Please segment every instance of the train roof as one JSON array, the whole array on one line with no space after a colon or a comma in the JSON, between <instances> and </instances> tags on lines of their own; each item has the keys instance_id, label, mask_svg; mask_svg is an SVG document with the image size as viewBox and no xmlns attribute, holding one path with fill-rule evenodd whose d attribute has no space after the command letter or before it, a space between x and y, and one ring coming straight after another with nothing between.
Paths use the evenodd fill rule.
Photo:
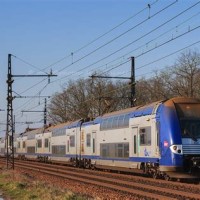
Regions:
<instances>
[{"instance_id":1,"label":"train roof","mask_svg":"<svg viewBox=\"0 0 200 200\"><path fill-rule=\"evenodd\" d=\"M57 129L69 129L74 128L80 125L81 121L81 119L78 120L73 122L67 122L53 126L47 128L46 131L50 131L50 132Z\"/></svg>"},{"instance_id":2,"label":"train roof","mask_svg":"<svg viewBox=\"0 0 200 200\"><path fill-rule=\"evenodd\" d=\"M91 124L97 124L101 123L103 119L105 119L116 116L124 115L128 115L129 118L139 117L141 116L150 115L156 111L160 104L164 104L166 106L173 106L174 104L183 103L200 103L200 99L187 97L173 97L175 98L170 98L172 99L158 101L145 105L134 107L121 110L112 112L111 113L107 113L94 119L94 121L85 122L84 121L83 126L93 125ZM82 123L82 119L80 119L73 122L67 122L53 126L51 126L47 128L44 130L44 128L40 128L33 130L25 132L22 136L27 136L29 135L43 133L44 131L47 132L52 132L53 130L62 129L69 129L74 128L78 126Z\"/></svg>"},{"instance_id":3,"label":"train roof","mask_svg":"<svg viewBox=\"0 0 200 200\"><path fill-rule=\"evenodd\" d=\"M104 115L97 117L94 121L95 124L100 123L104 119L116 116L125 115L129 114L129 118L132 118L141 116L150 115L155 112L158 105L163 104L167 106L171 106L175 104L182 103L200 103L200 99L188 97L174 97L174 98L163 100L157 101L146 105L129 108L113 112L104 114Z\"/></svg>"},{"instance_id":4,"label":"train roof","mask_svg":"<svg viewBox=\"0 0 200 200\"><path fill-rule=\"evenodd\" d=\"M21 134L23 136L27 136L31 134L31 135L34 134L39 134L44 132L44 128L38 128L36 129L32 129Z\"/></svg>"},{"instance_id":5,"label":"train roof","mask_svg":"<svg viewBox=\"0 0 200 200\"><path fill-rule=\"evenodd\" d=\"M88 127L87 126L95 124L94 123L94 121L87 121L89 122L85 122L81 125L84 127Z\"/></svg>"},{"instance_id":6,"label":"train roof","mask_svg":"<svg viewBox=\"0 0 200 200\"><path fill-rule=\"evenodd\" d=\"M65 128L69 126L71 122L66 122L64 123L58 124L51 126L46 129L46 133L47 131L51 132L53 130L57 129L61 129Z\"/></svg>"},{"instance_id":7,"label":"train roof","mask_svg":"<svg viewBox=\"0 0 200 200\"><path fill-rule=\"evenodd\" d=\"M174 104L183 103L200 103L200 99L196 98L188 97L175 97L173 98L172 98L164 102L166 103L163 104L170 105L168 104L173 104L176 103Z\"/></svg>"},{"instance_id":8,"label":"train roof","mask_svg":"<svg viewBox=\"0 0 200 200\"><path fill-rule=\"evenodd\" d=\"M158 105L164 101L156 101L158 102L154 102L143 106L139 106L125 109L109 113L107 113L101 116L96 118L94 121L95 124L100 123L103 119L112 117L116 116L125 115L129 115L130 118L142 116L148 115L152 114L157 106Z\"/></svg>"}]
</instances>

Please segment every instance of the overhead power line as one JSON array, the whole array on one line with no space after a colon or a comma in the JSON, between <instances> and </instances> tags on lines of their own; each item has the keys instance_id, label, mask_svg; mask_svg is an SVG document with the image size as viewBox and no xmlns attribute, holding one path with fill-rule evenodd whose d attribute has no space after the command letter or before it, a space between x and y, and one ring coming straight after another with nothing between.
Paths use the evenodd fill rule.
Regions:
<instances>
[{"instance_id":1,"label":"overhead power line","mask_svg":"<svg viewBox=\"0 0 200 200\"><path fill-rule=\"evenodd\" d=\"M143 65L136 68L136 70L146 67L157 62L169 57L186 49L187 49L199 43L200 43L200 39L199 41L197 41L187 46L177 50L171 53L159 58L159 59L154 60L148 63ZM123 73L118 76L122 75L121 76L127 73L130 73L130 71ZM146 75L144 74L149 74L149 72L146 73L138 76ZM136 77L138 77L137 75Z\"/></svg>"},{"instance_id":2,"label":"overhead power line","mask_svg":"<svg viewBox=\"0 0 200 200\"><path fill-rule=\"evenodd\" d=\"M177 30L178 28L193 18L199 15L200 13L199 11L198 13L197 13L191 17L185 20L179 24L172 28L157 36L147 42L144 43L146 44L143 44L136 48L126 53L119 57L114 59L103 65L96 67L97 68L101 68L110 64L113 63L113 62L123 58L128 55L132 53L137 50L138 50L143 47L145 47L154 41L155 41L159 38L165 35L171 31L175 29ZM99 62L107 58L107 56L98 61ZM93 62L90 66L94 65L94 64ZM109 58L112 54L113 55L113 53L109 55ZM119 52L117 51L118 52L113 52L115 53ZM121 50L120 48L119 50ZM96 65L96 62L95 63Z\"/></svg>"},{"instance_id":3,"label":"overhead power line","mask_svg":"<svg viewBox=\"0 0 200 200\"><path fill-rule=\"evenodd\" d=\"M190 29L187 31L175 37L173 37L169 40L160 44L155 47L140 54L136 56L136 58L140 58L138 57L145 55L143 54L149 53L149 52L158 48L166 44L179 38L187 34L200 28L200 25L195 27L191 29Z\"/></svg>"},{"instance_id":4,"label":"overhead power line","mask_svg":"<svg viewBox=\"0 0 200 200\"><path fill-rule=\"evenodd\" d=\"M25 60L14 55L13 56L13 57L28 65L35 69L39 70L39 71L44 73L47 74L48 74L48 73L44 71L32 64L27 61L25 61Z\"/></svg>"},{"instance_id":5,"label":"overhead power line","mask_svg":"<svg viewBox=\"0 0 200 200\"><path fill-rule=\"evenodd\" d=\"M178 14L166 21L152 30L148 32L142 36L138 38L130 43L126 45L114 52L99 60L77 71L79 72L84 70L101 61L107 58L116 53L129 46L136 42L145 37L151 33L152 33L168 23L172 21L176 18L180 16L194 7L198 4L200 3L200 1L196 3L186 9L182 11ZM63 79L75 74L76 73L78 72L76 72L75 72L71 74L63 77L59 79L54 80L53 82L56 82ZM118 67L128 62L129 61L126 61L118 65ZM72 65L71 63L70 65L66 66L68 67ZM161 12L161 10L157 12L157 13ZM155 12L154 16L156 14ZM169 6L172 4L168 5ZM111 71L110 69L109 71ZM78 63L78 60L77 61Z\"/></svg>"},{"instance_id":6,"label":"overhead power line","mask_svg":"<svg viewBox=\"0 0 200 200\"><path fill-rule=\"evenodd\" d=\"M135 56L135 58L137 58L144 55L144 54L149 53L149 52L154 50L164 45L177 39L189 33L198 29L199 27L200 29L200 26L198 26L194 28L179 35L175 37L170 39L170 40L164 42L151 49L144 52L140 54ZM109 72L114 69L115 69L124 64L128 62L129 61L126 61L122 63L121 64L114 67L104 72L105 73Z\"/></svg>"},{"instance_id":7,"label":"overhead power line","mask_svg":"<svg viewBox=\"0 0 200 200\"><path fill-rule=\"evenodd\" d=\"M149 4L144 8L132 16L123 21L109 30L96 38L83 46L72 53L76 53L87 47L92 44L98 40L111 32L127 22L135 17L144 11L148 9L150 9L150 7L158 2L158 0L155 1L151 4ZM147 17L150 18L150 15Z\"/></svg>"},{"instance_id":8,"label":"overhead power line","mask_svg":"<svg viewBox=\"0 0 200 200\"><path fill-rule=\"evenodd\" d=\"M151 16L144 20L140 22L134 26L122 33L116 37L100 46L92 51L88 53L84 56L80 58L72 63L64 67L57 72L59 72L64 71L62 70L66 69L76 63L82 60L91 55L97 51L101 49L114 41L118 39L124 35L138 27L146 22L159 14L170 7L176 3L177 3L177 0L169 4Z\"/></svg>"},{"instance_id":9,"label":"overhead power line","mask_svg":"<svg viewBox=\"0 0 200 200\"><path fill-rule=\"evenodd\" d=\"M173 17L163 23L150 31L133 41L124 46L108 55L101 59L87 66L88 67L92 66L92 65L96 64L101 61L104 60L109 57L113 55L126 48L142 39L150 34L154 32L160 28L167 24L176 18L180 16L191 9L199 3L200 3L200 2L199 2L195 4L186 9ZM154 40L158 39L161 36L157 36L157 37L153 39ZM128 54L124 54L122 57L126 56ZM138 49L137 47L136 49L132 50L134 51ZM150 43L152 40L149 40L151 41L147 42L148 43Z\"/></svg>"},{"instance_id":10,"label":"overhead power line","mask_svg":"<svg viewBox=\"0 0 200 200\"><path fill-rule=\"evenodd\" d=\"M146 10L149 9L149 5L150 7L150 8L158 2L160 0L155 0L153 3L149 4L144 8L139 11L133 15L129 17L123 21L121 22L117 25L107 31L94 39L84 45L78 49L69 54L70 55L65 56L62 58L56 61L50 65L44 68L43 70L45 70L53 66L54 66L59 63L68 58L84 49L100 39L107 35L124 24L137 16Z\"/></svg>"}]
</instances>

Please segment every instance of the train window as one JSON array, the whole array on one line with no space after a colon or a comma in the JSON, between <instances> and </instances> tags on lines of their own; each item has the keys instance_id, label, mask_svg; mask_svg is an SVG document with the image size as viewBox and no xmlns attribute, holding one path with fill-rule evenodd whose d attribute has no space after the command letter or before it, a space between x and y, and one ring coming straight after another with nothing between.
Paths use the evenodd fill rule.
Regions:
<instances>
[{"instance_id":1,"label":"train window","mask_svg":"<svg viewBox=\"0 0 200 200\"><path fill-rule=\"evenodd\" d=\"M125 127L129 126L129 114L126 114L124 118L124 125Z\"/></svg>"},{"instance_id":2,"label":"train window","mask_svg":"<svg viewBox=\"0 0 200 200\"><path fill-rule=\"evenodd\" d=\"M123 157L123 144L119 144L121 143L115 145L115 157Z\"/></svg>"},{"instance_id":3,"label":"train window","mask_svg":"<svg viewBox=\"0 0 200 200\"><path fill-rule=\"evenodd\" d=\"M95 138L93 138L93 153L95 153Z\"/></svg>"},{"instance_id":4,"label":"train window","mask_svg":"<svg viewBox=\"0 0 200 200\"><path fill-rule=\"evenodd\" d=\"M86 138L87 136L87 145L86 143L87 147L91 147L91 134L87 134Z\"/></svg>"},{"instance_id":5,"label":"train window","mask_svg":"<svg viewBox=\"0 0 200 200\"><path fill-rule=\"evenodd\" d=\"M41 140L37 140L37 147L40 148L42 147L42 140L40 139Z\"/></svg>"},{"instance_id":6,"label":"train window","mask_svg":"<svg viewBox=\"0 0 200 200\"><path fill-rule=\"evenodd\" d=\"M137 150L136 147L137 144L136 141L137 143L136 139L136 135L134 135L134 154L138 153L135 151Z\"/></svg>"},{"instance_id":7,"label":"train window","mask_svg":"<svg viewBox=\"0 0 200 200\"><path fill-rule=\"evenodd\" d=\"M149 126L150 127L146 127L140 128L139 134L140 132L140 145L151 145L151 127Z\"/></svg>"},{"instance_id":8,"label":"train window","mask_svg":"<svg viewBox=\"0 0 200 200\"><path fill-rule=\"evenodd\" d=\"M119 116L118 123L118 128L120 128L124 127L124 115L120 115L122 116Z\"/></svg>"},{"instance_id":9,"label":"train window","mask_svg":"<svg viewBox=\"0 0 200 200\"><path fill-rule=\"evenodd\" d=\"M105 130L112 129L121 128L128 127L129 125L129 114L123 115L125 114L118 116L110 117L106 119L103 119L102 124L101 122L100 130Z\"/></svg>"},{"instance_id":10,"label":"train window","mask_svg":"<svg viewBox=\"0 0 200 200\"><path fill-rule=\"evenodd\" d=\"M49 143L49 139L47 137L45 140L45 148L48 148Z\"/></svg>"},{"instance_id":11,"label":"train window","mask_svg":"<svg viewBox=\"0 0 200 200\"><path fill-rule=\"evenodd\" d=\"M33 146L28 146L27 149L27 153L33 154L34 152L35 154L35 147Z\"/></svg>"},{"instance_id":12,"label":"train window","mask_svg":"<svg viewBox=\"0 0 200 200\"><path fill-rule=\"evenodd\" d=\"M195 104L179 103L181 104L176 104L176 108L179 118L195 118L199 119L200 117L200 106L199 104Z\"/></svg>"},{"instance_id":13,"label":"train window","mask_svg":"<svg viewBox=\"0 0 200 200\"><path fill-rule=\"evenodd\" d=\"M65 155L66 147L65 145L54 145L56 146L52 146L52 154L61 155Z\"/></svg>"},{"instance_id":14,"label":"train window","mask_svg":"<svg viewBox=\"0 0 200 200\"><path fill-rule=\"evenodd\" d=\"M124 157L127 158L129 157L129 143L124 143Z\"/></svg>"},{"instance_id":15,"label":"train window","mask_svg":"<svg viewBox=\"0 0 200 200\"><path fill-rule=\"evenodd\" d=\"M23 148L27 147L26 146L26 144L24 140L23 142Z\"/></svg>"},{"instance_id":16,"label":"train window","mask_svg":"<svg viewBox=\"0 0 200 200\"><path fill-rule=\"evenodd\" d=\"M101 156L104 157L108 157L109 155L108 145L106 144L101 144Z\"/></svg>"},{"instance_id":17,"label":"train window","mask_svg":"<svg viewBox=\"0 0 200 200\"><path fill-rule=\"evenodd\" d=\"M193 119L182 119L180 122L182 133L182 137L185 138L193 138L195 140L200 137L200 124L199 120Z\"/></svg>"},{"instance_id":18,"label":"train window","mask_svg":"<svg viewBox=\"0 0 200 200\"><path fill-rule=\"evenodd\" d=\"M103 130L107 129L106 128L108 119L103 119L100 129Z\"/></svg>"},{"instance_id":19,"label":"train window","mask_svg":"<svg viewBox=\"0 0 200 200\"><path fill-rule=\"evenodd\" d=\"M113 119L112 128L117 128L118 126L118 120L119 116L115 116Z\"/></svg>"},{"instance_id":20,"label":"train window","mask_svg":"<svg viewBox=\"0 0 200 200\"><path fill-rule=\"evenodd\" d=\"M100 154L102 157L109 158L128 158L129 156L129 143L110 143L106 144L100 144Z\"/></svg>"},{"instance_id":21,"label":"train window","mask_svg":"<svg viewBox=\"0 0 200 200\"><path fill-rule=\"evenodd\" d=\"M60 128L62 129L56 129L52 131L52 137L64 135L66 134L66 129L64 128Z\"/></svg>"},{"instance_id":22,"label":"train window","mask_svg":"<svg viewBox=\"0 0 200 200\"><path fill-rule=\"evenodd\" d=\"M75 147L75 136L70 136L70 147Z\"/></svg>"},{"instance_id":23,"label":"train window","mask_svg":"<svg viewBox=\"0 0 200 200\"><path fill-rule=\"evenodd\" d=\"M112 127L113 117L111 117L110 119L109 117L107 124L106 129L111 129Z\"/></svg>"},{"instance_id":24,"label":"train window","mask_svg":"<svg viewBox=\"0 0 200 200\"><path fill-rule=\"evenodd\" d=\"M69 139L67 142L67 152L69 152Z\"/></svg>"}]
</instances>

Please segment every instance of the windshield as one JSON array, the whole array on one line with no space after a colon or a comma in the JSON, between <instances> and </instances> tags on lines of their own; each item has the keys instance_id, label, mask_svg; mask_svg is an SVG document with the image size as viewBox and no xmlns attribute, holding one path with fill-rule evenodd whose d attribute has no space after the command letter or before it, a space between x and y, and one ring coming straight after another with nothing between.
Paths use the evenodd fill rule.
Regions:
<instances>
[{"instance_id":1,"label":"windshield","mask_svg":"<svg viewBox=\"0 0 200 200\"><path fill-rule=\"evenodd\" d=\"M176 108L177 112L180 122L181 130L183 139L184 138L192 138L193 140L197 140L197 138L200 138L200 104L189 104L185 103L183 104L176 104Z\"/></svg>"}]
</instances>

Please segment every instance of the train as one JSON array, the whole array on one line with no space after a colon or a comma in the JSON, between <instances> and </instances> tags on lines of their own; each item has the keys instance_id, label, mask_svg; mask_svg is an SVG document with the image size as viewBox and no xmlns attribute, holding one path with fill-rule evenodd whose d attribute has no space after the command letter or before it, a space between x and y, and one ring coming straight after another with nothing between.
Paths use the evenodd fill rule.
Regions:
<instances>
[{"instance_id":1,"label":"train","mask_svg":"<svg viewBox=\"0 0 200 200\"><path fill-rule=\"evenodd\" d=\"M139 172L151 175L155 178L160 177L168 180L172 174L186 174L200 178L200 100L195 98L181 97L176 97L167 100L163 100L142 106L134 107L109 113L99 116L92 120L86 120L82 119L72 122L68 122L57 125L33 130L29 130L22 134L15 136L14 142L15 152L15 157L23 159L35 159L47 162L56 162L69 163L74 166L95 169L103 169L133 172ZM5 139L1 137L0 146L0 154L5 153Z\"/></svg>"}]
</instances>

